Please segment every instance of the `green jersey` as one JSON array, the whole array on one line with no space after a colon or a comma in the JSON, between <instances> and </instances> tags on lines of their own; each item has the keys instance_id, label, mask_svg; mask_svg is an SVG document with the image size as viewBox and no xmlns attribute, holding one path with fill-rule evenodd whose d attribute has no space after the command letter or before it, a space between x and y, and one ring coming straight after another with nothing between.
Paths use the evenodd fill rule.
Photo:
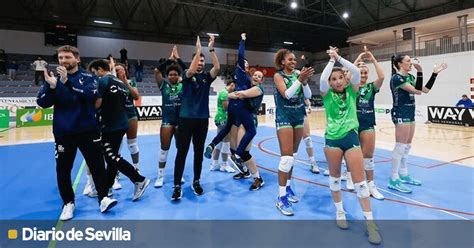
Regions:
<instances>
[{"instance_id":1,"label":"green jersey","mask_svg":"<svg viewBox=\"0 0 474 248\"><path fill-rule=\"evenodd\" d=\"M368 126L375 126L375 121L374 104L375 94L380 91L376 88L374 82L370 82L365 84L364 86L360 86L357 99L357 112L359 124L363 123Z\"/></svg>"},{"instance_id":2,"label":"green jersey","mask_svg":"<svg viewBox=\"0 0 474 248\"><path fill-rule=\"evenodd\" d=\"M409 74L405 76L398 74L394 74L392 77L390 84L391 92L392 90L393 106L394 108L399 107L406 107L413 108L414 110L415 104L415 98L414 94L407 91L401 88L406 84L410 84L415 87L415 83L416 79L413 75Z\"/></svg>"},{"instance_id":3,"label":"green jersey","mask_svg":"<svg viewBox=\"0 0 474 248\"><path fill-rule=\"evenodd\" d=\"M217 100L217 112L215 117L214 120L216 124L216 125L225 123L227 120L227 110L223 108L225 107L223 105L224 101L227 101L228 96L228 92L227 89L223 89L218 93Z\"/></svg>"},{"instance_id":4,"label":"green jersey","mask_svg":"<svg viewBox=\"0 0 474 248\"><path fill-rule=\"evenodd\" d=\"M294 96L288 99L280 94L276 88L274 94L276 109L276 121L303 120L305 115L304 95L301 87L299 87L296 92ZM298 71L293 71L291 75L287 75L281 70L277 72L283 77L287 89L291 87L293 83L297 80L299 75Z\"/></svg>"},{"instance_id":5,"label":"green jersey","mask_svg":"<svg viewBox=\"0 0 474 248\"><path fill-rule=\"evenodd\" d=\"M326 122L327 120L325 136L326 139L335 140L343 138L349 131L358 129L359 123L358 124L356 105L357 93L353 89L350 83L346 88L344 93L335 93L331 88L323 98L323 102L326 110Z\"/></svg>"}]
</instances>

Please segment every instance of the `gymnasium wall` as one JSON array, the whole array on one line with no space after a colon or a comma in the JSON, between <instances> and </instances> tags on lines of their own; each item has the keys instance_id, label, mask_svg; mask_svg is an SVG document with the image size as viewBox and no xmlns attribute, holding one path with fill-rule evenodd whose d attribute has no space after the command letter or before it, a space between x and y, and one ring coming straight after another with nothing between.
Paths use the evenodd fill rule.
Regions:
<instances>
[{"instance_id":1,"label":"gymnasium wall","mask_svg":"<svg viewBox=\"0 0 474 248\"><path fill-rule=\"evenodd\" d=\"M128 51L128 58L131 59L157 60L161 58L168 58L170 54L173 44L152 42L95 37L83 36L78 36L78 47L83 57L105 57L110 53L115 57L120 57L119 51L125 47ZM56 52L54 47L44 46L44 33L8 30L4 30L0 29L0 48L4 49L8 53L43 55L52 55ZM268 67L273 67L274 52L247 51L246 55L251 65L258 65ZM215 48L221 64L226 64L227 54L237 54L238 43L234 49L219 48L219 39L217 36ZM194 46L178 44L179 54L185 62L191 62L191 57L195 50ZM202 44L206 55L207 54L207 37L201 37ZM303 53L295 50L295 54L298 58ZM308 59L311 59L311 53L304 53ZM206 63L211 63L210 57L206 56Z\"/></svg>"}]
</instances>

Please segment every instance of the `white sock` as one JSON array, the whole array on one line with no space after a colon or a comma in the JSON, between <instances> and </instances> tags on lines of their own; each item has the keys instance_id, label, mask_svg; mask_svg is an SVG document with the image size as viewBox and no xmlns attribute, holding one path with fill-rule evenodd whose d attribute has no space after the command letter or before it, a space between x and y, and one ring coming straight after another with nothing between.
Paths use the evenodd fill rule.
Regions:
<instances>
[{"instance_id":1,"label":"white sock","mask_svg":"<svg viewBox=\"0 0 474 248\"><path fill-rule=\"evenodd\" d=\"M139 163L134 163L133 165L135 169L135 170L139 170Z\"/></svg>"},{"instance_id":2,"label":"white sock","mask_svg":"<svg viewBox=\"0 0 474 248\"><path fill-rule=\"evenodd\" d=\"M289 186L291 186L291 179L288 179L286 184L287 188Z\"/></svg>"},{"instance_id":3,"label":"white sock","mask_svg":"<svg viewBox=\"0 0 474 248\"><path fill-rule=\"evenodd\" d=\"M392 166L391 179L394 180L399 179L399 171L402 157L404 153L405 149L405 144L399 143L397 142L394 149L392 153Z\"/></svg>"},{"instance_id":4,"label":"white sock","mask_svg":"<svg viewBox=\"0 0 474 248\"><path fill-rule=\"evenodd\" d=\"M372 211L367 212L363 211L363 214L366 220L373 220L373 216Z\"/></svg>"},{"instance_id":5,"label":"white sock","mask_svg":"<svg viewBox=\"0 0 474 248\"><path fill-rule=\"evenodd\" d=\"M214 160L213 158L212 162L212 166L214 166L218 165L218 160Z\"/></svg>"},{"instance_id":6,"label":"white sock","mask_svg":"<svg viewBox=\"0 0 474 248\"><path fill-rule=\"evenodd\" d=\"M310 160L312 164L316 162L315 158L314 157L310 157Z\"/></svg>"},{"instance_id":7,"label":"white sock","mask_svg":"<svg viewBox=\"0 0 474 248\"><path fill-rule=\"evenodd\" d=\"M337 212L342 212L344 211L343 207L343 203L342 200L339 202L334 202L334 204L337 210Z\"/></svg>"},{"instance_id":8,"label":"white sock","mask_svg":"<svg viewBox=\"0 0 474 248\"><path fill-rule=\"evenodd\" d=\"M227 166L227 160L225 161L223 161L221 166L223 167Z\"/></svg>"},{"instance_id":9,"label":"white sock","mask_svg":"<svg viewBox=\"0 0 474 248\"><path fill-rule=\"evenodd\" d=\"M279 196L282 197L286 195L286 187L284 186L279 186Z\"/></svg>"},{"instance_id":10,"label":"white sock","mask_svg":"<svg viewBox=\"0 0 474 248\"><path fill-rule=\"evenodd\" d=\"M411 148L411 144L406 144L405 147L405 149L401 159L400 167L399 171L400 175L405 176L409 175L408 174L408 169L407 160L409 152Z\"/></svg>"},{"instance_id":11,"label":"white sock","mask_svg":"<svg viewBox=\"0 0 474 248\"><path fill-rule=\"evenodd\" d=\"M159 168L159 174L162 178L164 175L164 173L165 169L163 168Z\"/></svg>"},{"instance_id":12,"label":"white sock","mask_svg":"<svg viewBox=\"0 0 474 248\"><path fill-rule=\"evenodd\" d=\"M251 175L255 178L260 178L260 175L258 169L257 172L254 174Z\"/></svg>"}]
</instances>

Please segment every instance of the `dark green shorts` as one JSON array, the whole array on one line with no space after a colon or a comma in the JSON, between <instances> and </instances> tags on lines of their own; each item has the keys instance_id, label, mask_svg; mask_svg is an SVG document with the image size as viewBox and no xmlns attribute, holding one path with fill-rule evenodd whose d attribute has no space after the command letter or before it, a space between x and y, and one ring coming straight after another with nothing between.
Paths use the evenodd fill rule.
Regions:
<instances>
[{"instance_id":1,"label":"dark green shorts","mask_svg":"<svg viewBox=\"0 0 474 248\"><path fill-rule=\"evenodd\" d=\"M405 108L400 107L398 108L392 108L391 112L392 120L392 121L395 125L400 124L407 124L415 122L415 108L413 107L403 107Z\"/></svg>"},{"instance_id":2,"label":"dark green shorts","mask_svg":"<svg viewBox=\"0 0 474 248\"><path fill-rule=\"evenodd\" d=\"M340 139L336 140L325 139L325 146L328 148L335 149L339 149L345 152L350 149L355 148L360 148L360 142L358 137L358 133L354 130L350 130L344 137Z\"/></svg>"}]
</instances>

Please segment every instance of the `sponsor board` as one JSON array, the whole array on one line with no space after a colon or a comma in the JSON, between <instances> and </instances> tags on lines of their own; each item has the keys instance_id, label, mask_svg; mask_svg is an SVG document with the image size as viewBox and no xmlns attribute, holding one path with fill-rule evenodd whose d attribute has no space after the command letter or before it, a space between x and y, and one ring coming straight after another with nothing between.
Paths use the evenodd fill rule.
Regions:
<instances>
[{"instance_id":1,"label":"sponsor board","mask_svg":"<svg viewBox=\"0 0 474 248\"><path fill-rule=\"evenodd\" d=\"M161 120L162 118L162 106L138 106L136 107L138 114L138 120L142 121L145 120Z\"/></svg>"},{"instance_id":2,"label":"sponsor board","mask_svg":"<svg viewBox=\"0 0 474 248\"><path fill-rule=\"evenodd\" d=\"M47 109L19 109L17 110L16 121L16 126L19 127L43 126L52 125L53 117L53 111L52 107Z\"/></svg>"},{"instance_id":3,"label":"sponsor board","mask_svg":"<svg viewBox=\"0 0 474 248\"><path fill-rule=\"evenodd\" d=\"M5 109L0 109L0 128L7 128L9 127L10 115L9 111Z\"/></svg>"},{"instance_id":4,"label":"sponsor board","mask_svg":"<svg viewBox=\"0 0 474 248\"><path fill-rule=\"evenodd\" d=\"M428 116L428 120L433 123L446 124L455 125L470 126L474 126L474 109L470 108L449 107L439 106L428 106L427 108Z\"/></svg>"},{"instance_id":5,"label":"sponsor board","mask_svg":"<svg viewBox=\"0 0 474 248\"><path fill-rule=\"evenodd\" d=\"M374 107L374 111L376 116L376 119L391 120L391 113L392 105L385 105L381 104L381 105L376 104ZM426 110L426 106L418 105L417 104L415 111L415 121L418 122L423 123L427 121L428 120L428 116Z\"/></svg>"}]
</instances>

